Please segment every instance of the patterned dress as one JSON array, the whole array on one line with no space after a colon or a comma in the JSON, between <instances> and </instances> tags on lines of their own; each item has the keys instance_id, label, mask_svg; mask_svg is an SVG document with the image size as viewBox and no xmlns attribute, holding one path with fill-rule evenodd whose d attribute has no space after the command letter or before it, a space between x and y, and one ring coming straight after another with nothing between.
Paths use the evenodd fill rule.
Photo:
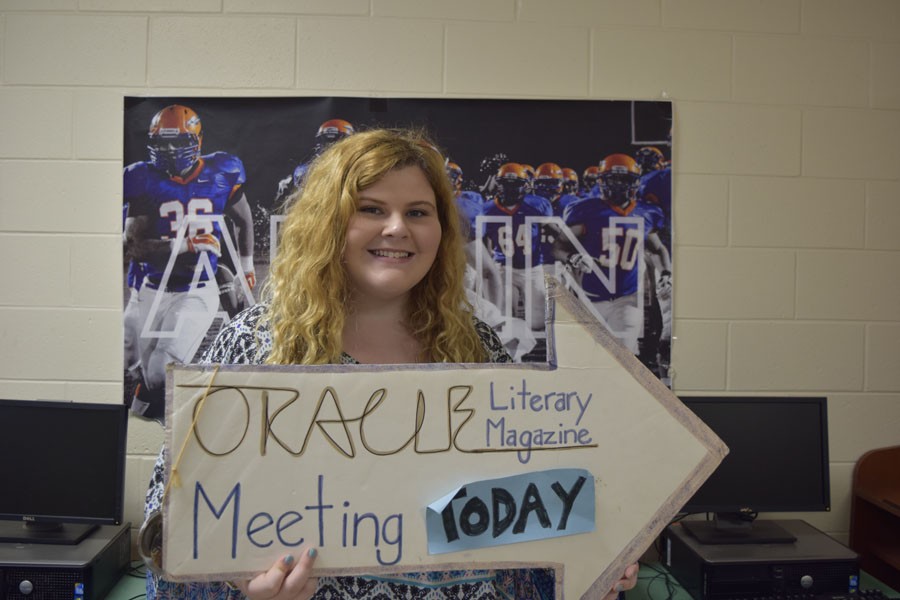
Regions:
<instances>
[{"instance_id":1,"label":"patterned dress","mask_svg":"<svg viewBox=\"0 0 900 600\"><path fill-rule=\"evenodd\" d=\"M520 569L486 570L472 569L437 572L416 572L375 576L320 577L314 600L389 600L398 599L421 600L490 600L497 599L520 600L549 600L554 598L555 578L553 569ZM262 320L267 307L258 304L239 314L224 328L204 355L202 362L232 364L262 364L271 351L272 343L271 333ZM238 600L244 595L224 582L173 582L165 580L148 570L147 581L147 600L161 599ZM165 486L165 454L161 452L156 462L146 498L145 517L159 509ZM491 328L477 319L475 327L491 363L513 362L502 343ZM341 364L358 364L350 355L342 354Z\"/></svg>"}]
</instances>

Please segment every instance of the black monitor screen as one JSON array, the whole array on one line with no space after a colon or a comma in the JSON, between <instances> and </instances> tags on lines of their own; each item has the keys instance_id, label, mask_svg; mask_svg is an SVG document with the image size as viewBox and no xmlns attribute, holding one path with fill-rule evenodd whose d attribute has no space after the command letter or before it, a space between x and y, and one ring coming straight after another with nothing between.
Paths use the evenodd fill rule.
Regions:
<instances>
[{"instance_id":1,"label":"black monitor screen","mask_svg":"<svg viewBox=\"0 0 900 600\"><path fill-rule=\"evenodd\" d=\"M707 512L722 514L751 514L762 512L826 511L830 509L829 471L826 399L809 397L684 397L680 400L712 429L729 448L729 453L717 469L682 509L686 513Z\"/></svg>"},{"instance_id":2,"label":"black monitor screen","mask_svg":"<svg viewBox=\"0 0 900 600\"><path fill-rule=\"evenodd\" d=\"M1 522L0 538L55 543L74 543L67 537L69 531L84 532L99 524L121 524L123 513L124 479L127 427L127 410L125 405L40 401L0 400L0 479L3 483L0 499L0 519L19 523ZM82 527L68 527L68 523Z\"/></svg>"}]
</instances>

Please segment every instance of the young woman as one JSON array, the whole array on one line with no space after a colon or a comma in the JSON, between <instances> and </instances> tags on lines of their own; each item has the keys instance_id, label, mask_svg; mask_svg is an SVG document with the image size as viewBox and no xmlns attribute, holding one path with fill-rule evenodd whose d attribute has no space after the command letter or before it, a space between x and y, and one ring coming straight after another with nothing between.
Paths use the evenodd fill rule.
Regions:
<instances>
[{"instance_id":1,"label":"young woman","mask_svg":"<svg viewBox=\"0 0 900 600\"><path fill-rule=\"evenodd\" d=\"M466 362L507 362L511 360L493 330L473 316L464 288L464 240L443 158L428 140L414 132L376 130L354 134L332 146L314 161L298 194L291 199L261 303L239 314L219 335L203 358L207 362L242 364L284 364ZM280 558L268 571L249 581L176 584L148 574L148 598L238 598L246 594L251 600L327 598L444 598L451 587L455 598L478 599L511 598L553 598L554 586L552 571L540 569L434 572L364 577L310 577L317 550L310 548ZM148 495L147 514L159 508L164 486L164 458L160 455ZM633 588L638 565L632 565L616 588Z\"/></svg>"}]
</instances>

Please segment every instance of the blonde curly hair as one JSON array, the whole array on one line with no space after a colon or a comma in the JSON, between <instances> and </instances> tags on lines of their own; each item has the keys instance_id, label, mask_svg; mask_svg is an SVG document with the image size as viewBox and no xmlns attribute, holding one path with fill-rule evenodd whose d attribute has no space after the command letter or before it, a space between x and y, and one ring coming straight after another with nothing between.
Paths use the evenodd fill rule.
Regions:
<instances>
[{"instance_id":1,"label":"blonde curly hair","mask_svg":"<svg viewBox=\"0 0 900 600\"><path fill-rule=\"evenodd\" d=\"M436 258L427 275L411 290L407 326L423 347L420 362L484 362L487 357L474 326L472 307L466 299L463 280L465 265L461 228L453 192L445 170L444 158L422 132L379 129L354 134L334 144L314 161L307 173L300 191L288 200L276 256L263 292L263 299L268 306L265 318L271 328L273 345L267 364L324 364L340 362L342 336L349 297L349 280L341 260L348 223L357 210L359 192L378 182L389 171L409 166L419 166L434 191L442 234Z\"/></svg>"}]
</instances>

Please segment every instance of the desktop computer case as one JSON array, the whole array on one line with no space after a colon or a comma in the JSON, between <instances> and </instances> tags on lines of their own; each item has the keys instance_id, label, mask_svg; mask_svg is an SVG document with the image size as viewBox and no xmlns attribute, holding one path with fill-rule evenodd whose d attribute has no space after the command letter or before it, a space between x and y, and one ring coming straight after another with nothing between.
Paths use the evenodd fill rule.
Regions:
<instances>
[{"instance_id":1,"label":"desktop computer case","mask_svg":"<svg viewBox=\"0 0 900 600\"><path fill-rule=\"evenodd\" d=\"M111 590L130 563L131 549L130 523L119 526L101 526L76 545L0 543L0 600L72 600L76 598L87 600L100 600Z\"/></svg>"},{"instance_id":2,"label":"desktop computer case","mask_svg":"<svg viewBox=\"0 0 900 600\"><path fill-rule=\"evenodd\" d=\"M798 538L796 542L779 544L742 544L708 545L701 544L679 524L670 525L663 534L663 562L669 571L695 600L718 600L748 598L784 598L794 596L844 594L856 590L859 578L858 556L853 551L801 520L784 520L776 522Z\"/></svg>"}]
</instances>

